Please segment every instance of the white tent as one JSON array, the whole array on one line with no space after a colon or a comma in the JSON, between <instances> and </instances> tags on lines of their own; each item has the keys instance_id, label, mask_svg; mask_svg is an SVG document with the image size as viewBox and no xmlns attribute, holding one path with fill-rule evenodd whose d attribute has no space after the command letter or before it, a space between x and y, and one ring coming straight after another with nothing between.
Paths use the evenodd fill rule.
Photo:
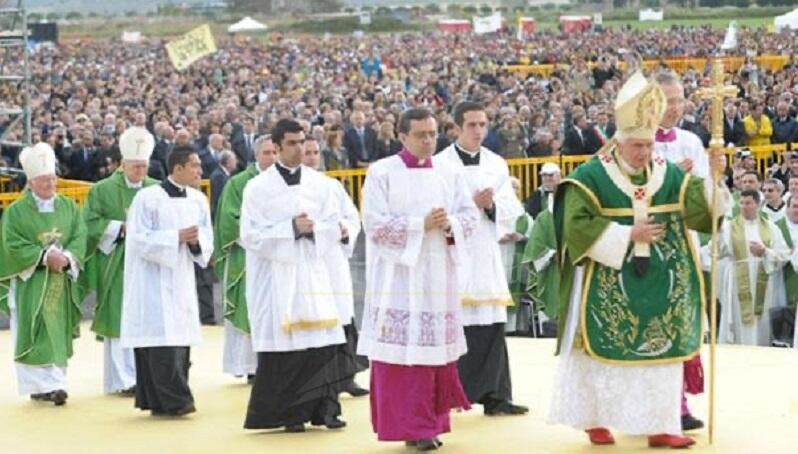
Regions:
<instances>
[{"instance_id":1,"label":"white tent","mask_svg":"<svg viewBox=\"0 0 798 454\"><path fill-rule=\"evenodd\" d=\"M228 33L253 32L266 30L267 26L255 20L250 17L246 17L238 22L228 27Z\"/></svg>"},{"instance_id":2,"label":"white tent","mask_svg":"<svg viewBox=\"0 0 798 454\"><path fill-rule=\"evenodd\" d=\"M787 28L794 30L798 30L798 9L796 9L781 16L777 16L774 20L774 25L777 32L779 32L784 29Z\"/></svg>"}]
</instances>

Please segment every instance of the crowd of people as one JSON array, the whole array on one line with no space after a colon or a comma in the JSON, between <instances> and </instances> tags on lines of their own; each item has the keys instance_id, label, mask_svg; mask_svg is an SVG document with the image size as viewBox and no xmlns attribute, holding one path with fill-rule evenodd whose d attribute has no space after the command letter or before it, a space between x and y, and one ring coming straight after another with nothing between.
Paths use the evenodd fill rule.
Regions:
<instances>
[{"instance_id":1,"label":"crowd of people","mask_svg":"<svg viewBox=\"0 0 798 454\"><path fill-rule=\"evenodd\" d=\"M170 66L160 39L133 44L110 41L73 41L38 50L30 60L32 83L30 88L34 142L41 139L55 147L63 176L94 182L112 173L119 161L118 136L128 125L145 126L157 137L158 146L151 172L154 177L163 177L168 147L190 142L207 155L203 162L219 161L221 149L235 152L240 170L251 157L251 141L243 135L267 133L279 118L298 117L309 134L321 144L321 169L358 168L398 151L396 120L405 108L423 105L435 111L440 130L439 151L453 138L452 105L467 98L487 105L490 125L485 145L505 158L594 153L615 131L611 102L623 78L642 60L675 57L705 57L716 53L724 32L705 28L686 28L677 30L616 31L558 36L541 32L522 41L510 35L487 36L418 34L318 38L276 35L264 42L247 39L221 39L218 52L179 73ZM795 141L798 130L795 123L798 68L793 62L776 72L759 69L751 57L759 55L784 55L797 45L795 34L766 34L756 30L740 30L737 54L748 57L744 66L728 78L740 87L740 98L729 103L727 142L741 146ZM688 94L683 126L699 135L705 143L709 141L707 105L694 94L705 81L705 73L690 69L681 76ZM505 65L524 62L569 64L546 77L507 73ZM22 94L11 85L5 85L2 104L19 105ZM4 159L14 164L19 148L3 146ZM221 134L221 142L209 146L210 135ZM19 126L5 138L20 138ZM210 164L204 165L205 178L210 178Z\"/></svg>"}]
</instances>

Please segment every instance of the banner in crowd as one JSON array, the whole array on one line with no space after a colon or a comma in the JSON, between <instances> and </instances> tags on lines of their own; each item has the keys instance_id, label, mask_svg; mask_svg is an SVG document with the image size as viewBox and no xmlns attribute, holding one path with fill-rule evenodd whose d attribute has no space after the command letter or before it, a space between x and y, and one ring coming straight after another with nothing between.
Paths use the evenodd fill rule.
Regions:
<instances>
[{"instance_id":1,"label":"banner in crowd","mask_svg":"<svg viewBox=\"0 0 798 454\"><path fill-rule=\"evenodd\" d=\"M480 34L493 33L501 30L503 22L501 14L492 14L494 15L483 17L473 17L473 30L475 34Z\"/></svg>"},{"instance_id":2,"label":"banner in crowd","mask_svg":"<svg viewBox=\"0 0 798 454\"><path fill-rule=\"evenodd\" d=\"M209 25L205 24L192 30L181 37L173 41L166 44L167 53L171 61L177 70L182 71L196 61L205 56L216 52L216 45Z\"/></svg>"},{"instance_id":3,"label":"banner in crowd","mask_svg":"<svg viewBox=\"0 0 798 454\"><path fill-rule=\"evenodd\" d=\"M639 21L664 21L664 10L644 9L639 11Z\"/></svg>"},{"instance_id":4,"label":"banner in crowd","mask_svg":"<svg viewBox=\"0 0 798 454\"><path fill-rule=\"evenodd\" d=\"M723 42L721 48L723 50L728 50L735 49L738 43L737 39L736 26L736 21L731 21L728 28Z\"/></svg>"},{"instance_id":5,"label":"banner in crowd","mask_svg":"<svg viewBox=\"0 0 798 454\"><path fill-rule=\"evenodd\" d=\"M137 31L127 32L129 31L124 31L122 35L121 40L126 43L137 43L142 40L142 36L141 32Z\"/></svg>"}]
</instances>

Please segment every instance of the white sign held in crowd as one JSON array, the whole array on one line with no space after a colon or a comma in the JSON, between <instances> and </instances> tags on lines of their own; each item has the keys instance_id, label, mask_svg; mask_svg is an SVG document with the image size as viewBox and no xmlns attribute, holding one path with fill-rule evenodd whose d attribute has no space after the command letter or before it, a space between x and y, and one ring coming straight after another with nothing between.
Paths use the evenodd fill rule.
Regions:
<instances>
[{"instance_id":1,"label":"white sign held in crowd","mask_svg":"<svg viewBox=\"0 0 798 454\"><path fill-rule=\"evenodd\" d=\"M493 33L499 31L502 27L502 14L492 14L494 15L483 17L473 17L473 30L475 34L480 34Z\"/></svg>"},{"instance_id":2,"label":"white sign held in crowd","mask_svg":"<svg viewBox=\"0 0 798 454\"><path fill-rule=\"evenodd\" d=\"M664 10L645 9L639 11L639 21L664 21Z\"/></svg>"}]
</instances>

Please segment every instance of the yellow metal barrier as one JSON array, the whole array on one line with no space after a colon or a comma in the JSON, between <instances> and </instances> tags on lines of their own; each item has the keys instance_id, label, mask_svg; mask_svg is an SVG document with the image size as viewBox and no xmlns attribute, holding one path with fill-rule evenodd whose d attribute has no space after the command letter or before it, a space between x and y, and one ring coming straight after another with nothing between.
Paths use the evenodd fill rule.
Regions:
<instances>
[{"instance_id":1,"label":"yellow metal barrier","mask_svg":"<svg viewBox=\"0 0 798 454\"><path fill-rule=\"evenodd\" d=\"M684 73L689 67L702 72L710 60L702 58L671 58L669 59L643 60L642 66L649 71L663 63L675 72ZM530 74L546 77L550 76L556 69L569 69L571 64L563 63L557 64L525 65L509 65L505 67L507 71L520 74L526 77ZM759 69L775 71L781 69L789 60L788 56L774 55L766 55L752 58ZM744 57L721 57L725 69L730 72L738 71L745 63ZM626 69L626 62L618 62L619 69ZM595 63L588 63L589 69L595 67Z\"/></svg>"}]
</instances>

